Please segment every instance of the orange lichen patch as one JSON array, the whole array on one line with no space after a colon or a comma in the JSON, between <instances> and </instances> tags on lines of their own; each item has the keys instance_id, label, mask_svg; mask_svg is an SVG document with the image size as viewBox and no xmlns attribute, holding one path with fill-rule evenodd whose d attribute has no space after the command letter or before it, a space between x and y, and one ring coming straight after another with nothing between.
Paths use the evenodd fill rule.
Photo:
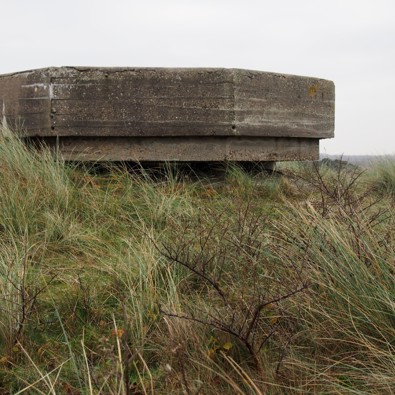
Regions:
<instances>
[{"instance_id":1,"label":"orange lichen patch","mask_svg":"<svg viewBox=\"0 0 395 395\"><path fill-rule=\"evenodd\" d=\"M310 97L315 97L317 94L317 87L314 85L313 85L309 87L308 92Z\"/></svg>"}]
</instances>

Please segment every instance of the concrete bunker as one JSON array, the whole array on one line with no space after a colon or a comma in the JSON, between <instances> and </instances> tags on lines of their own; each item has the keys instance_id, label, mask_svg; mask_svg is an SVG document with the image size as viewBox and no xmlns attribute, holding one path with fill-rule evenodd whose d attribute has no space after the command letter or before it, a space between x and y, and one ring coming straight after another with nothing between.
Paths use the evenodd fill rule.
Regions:
<instances>
[{"instance_id":1,"label":"concrete bunker","mask_svg":"<svg viewBox=\"0 0 395 395\"><path fill-rule=\"evenodd\" d=\"M322 79L239 69L206 68L119 68L62 67L39 69L0 76L0 104L1 118L12 128L23 129L24 136L34 141L39 141L59 150L66 160L91 161L124 161L153 162L160 161L203 162L218 161L269 162L293 160L316 160L319 156L319 139L334 137L334 115L335 91L333 82Z\"/></svg>"}]
</instances>

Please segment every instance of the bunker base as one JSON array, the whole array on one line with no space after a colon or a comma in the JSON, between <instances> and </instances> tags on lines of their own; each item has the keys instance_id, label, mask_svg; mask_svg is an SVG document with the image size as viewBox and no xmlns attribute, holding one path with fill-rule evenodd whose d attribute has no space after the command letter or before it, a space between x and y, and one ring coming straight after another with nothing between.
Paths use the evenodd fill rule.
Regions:
<instances>
[{"instance_id":1,"label":"bunker base","mask_svg":"<svg viewBox=\"0 0 395 395\"><path fill-rule=\"evenodd\" d=\"M210 137L202 139L197 137L184 138L180 137L166 137L162 138L150 137L143 138L133 137L66 137L56 138L52 137L42 138L33 140L45 144L55 151L60 151L65 160L91 161L118 161L147 162L173 161L186 162L208 162L231 161L244 162L248 161L255 162L273 162L281 160L317 160L319 155L319 144L318 139L272 138L246 137L242 138L226 137Z\"/></svg>"}]
</instances>

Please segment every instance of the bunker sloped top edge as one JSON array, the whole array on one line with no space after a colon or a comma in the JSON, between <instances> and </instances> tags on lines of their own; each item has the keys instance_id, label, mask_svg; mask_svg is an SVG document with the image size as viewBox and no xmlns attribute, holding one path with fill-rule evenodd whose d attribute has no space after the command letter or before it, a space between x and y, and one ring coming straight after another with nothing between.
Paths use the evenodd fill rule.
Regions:
<instances>
[{"instance_id":1,"label":"bunker sloped top edge","mask_svg":"<svg viewBox=\"0 0 395 395\"><path fill-rule=\"evenodd\" d=\"M255 75L265 75L276 76L280 78L291 78L312 79L335 85L333 81L328 79L314 76L309 76L283 73L255 70L251 69L216 67L131 67L111 67L89 66L68 66L52 67L48 67L25 70L2 74L0 74L0 78L16 76L33 73L54 73L67 71L88 72L96 72L111 73L147 71L156 72L154 71L163 72L185 72L189 71L204 72L225 72Z\"/></svg>"}]
</instances>

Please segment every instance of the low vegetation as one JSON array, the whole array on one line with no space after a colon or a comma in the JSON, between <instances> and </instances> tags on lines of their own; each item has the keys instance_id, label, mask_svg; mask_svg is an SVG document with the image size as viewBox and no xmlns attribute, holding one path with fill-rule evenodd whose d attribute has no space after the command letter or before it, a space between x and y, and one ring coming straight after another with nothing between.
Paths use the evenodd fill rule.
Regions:
<instances>
[{"instance_id":1,"label":"low vegetation","mask_svg":"<svg viewBox=\"0 0 395 395\"><path fill-rule=\"evenodd\" d=\"M43 148L40 152L29 150L3 126L0 150L0 393L9 394L274 394L389 394L395 392L395 225L394 206L395 164L392 160L376 164L364 170L346 163L300 164L282 165L276 174L261 172L248 173L235 166L224 167L221 176L208 177L169 166L160 170L129 169L125 166L87 167L67 164Z\"/></svg>"}]
</instances>

